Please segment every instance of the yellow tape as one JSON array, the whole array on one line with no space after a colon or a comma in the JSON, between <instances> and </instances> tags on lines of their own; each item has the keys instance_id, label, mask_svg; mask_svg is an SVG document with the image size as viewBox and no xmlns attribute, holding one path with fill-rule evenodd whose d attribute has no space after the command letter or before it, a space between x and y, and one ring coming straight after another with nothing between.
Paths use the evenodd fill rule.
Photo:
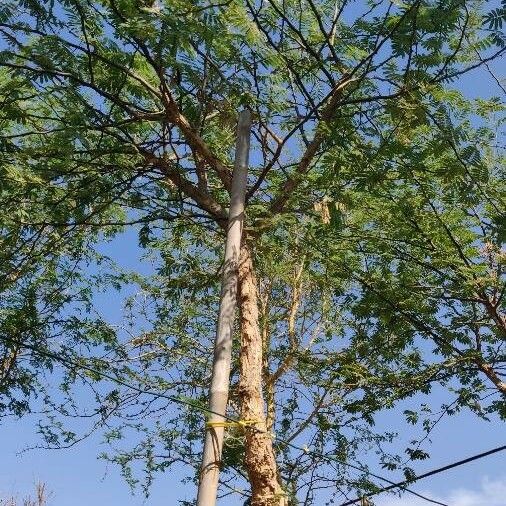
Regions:
<instances>
[{"instance_id":1,"label":"yellow tape","mask_svg":"<svg viewBox=\"0 0 506 506\"><path fill-rule=\"evenodd\" d=\"M288 495L286 492L282 491L277 493L269 495L260 496L261 499L272 499L288 497Z\"/></svg>"},{"instance_id":2,"label":"yellow tape","mask_svg":"<svg viewBox=\"0 0 506 506\"><path fill-rule=\"evenodd\" d=\"M206 428L225 427L225 428L230 427L238 427L245 428L248 426L254 425L261 422L257 420L239 420L234 422L226 421L210 421L206 422Z\"/></svg>"}]
</instances>

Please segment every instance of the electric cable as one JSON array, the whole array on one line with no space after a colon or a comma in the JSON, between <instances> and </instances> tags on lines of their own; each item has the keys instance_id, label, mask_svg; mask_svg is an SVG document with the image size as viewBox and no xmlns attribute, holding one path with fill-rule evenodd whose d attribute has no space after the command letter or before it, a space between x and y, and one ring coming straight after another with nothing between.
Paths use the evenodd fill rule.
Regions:
<instances>
[{"instance_id":1,"label":"electric cable","mask_svg":"<svg viewBox=\"0 0 506 506\"><path fill-rule=\"evenodd\" d=\"M477 454L459 461L455 462L439 468L437 468L422 474L410 480L405 480L401 482L395 483L387 487L385 487L368 495L369 496L375 495L397 488L402 488L403 485L413 483L422 479L448 470L465 464L485 457L498 452L506 450L506 445L504 445L478 454ZM340 504L340 506L348 506L359 502L362 498L359 498Z\"/></svg>"},{"instance_id":2,"label":"electric cable","mask_svg":"<svg viewBox=\"0 0 506 506\"><path fill-rule=\"evenodd\" d=\"M205 413L217 415L230 422L239 425L242 422L228 415L216 412L186 398L175 396L138 387L104 372L98 370L85 364L79 363L71 359L62 356L48 350L42 350L34 346L15 339L4 336L0 339L22 347L27 348L40 355L45 356L63 364L67 367L82 369L142 394L151 395L158 398L164 398L178 404L188 406ZM390 485L371 495L395 488L399 488L404 491L423 499L431 503L443 506L449 506L444 503L428 498L406 487L407 481L396 483L388 479L367 470L362 467L343 461L335 456L328 455L310 450L307 448L296 445L288 441L276 438L276 442L280 445L284 444L301 452L330 461L336 462L349 468L354 469L391 484ZM250 427L249 430L254 430L258 432L266 432L254 427ZM345 503L341 506L352 504L362 499L360 499Z\"/></svg>"}]
</instances>

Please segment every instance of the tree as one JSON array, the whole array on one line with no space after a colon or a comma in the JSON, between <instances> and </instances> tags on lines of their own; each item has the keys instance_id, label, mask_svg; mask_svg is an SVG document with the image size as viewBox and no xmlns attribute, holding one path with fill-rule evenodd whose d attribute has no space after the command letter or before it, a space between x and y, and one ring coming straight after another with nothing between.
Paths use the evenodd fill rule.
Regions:
<instances>
[{"instance_id":1,"label":"tree","mask_svg":"<svg viewBox=\"0 0 506 506\"><path fill-rule=\"evenodd\" d=\"M504 355L501 350L506 330L503 310L504 278L504 162L494 146L496 132L483 126L473 130L449 99L449 110L441 110L439 115L429 115L428 122L417 129L421 139L414 132L400 160L394 153L388 153L382 165L389 168L389 178L398 171L392 179L405 179L405 185L394 184L383 178L377 184L377 200L373 197L367 205L377 207L360 225L369 231L368 239L357 235L357 246L363 254L363 263L355 268L353 275L364 295L357 303L355 315L367 322L364 338L374 341L384 332L419 347L421 340L428 339L433 343L429 352L445 359L439 366L445 368L448 379L458 378L460 385L458 401L482 413L497 411L504 417ZM493 102L485 106L477 103L477 113L484 114L501 109ZM480 404L483 393L491 390L492 405L487 408ZM371 216L381 216L381 222L369 221ZM438 366L433 362L431 369L435 371Z\"/></svg>"},{"instance_id":2,"label":"tree","mask_svg":"<svg viewBox=\"0 0 506 506\"><path fill-rule=\"evenodd\" d=\"M122 377L121 362L117 368L110 359L121 357L122 353L116 345L114 330L93 310L93 294L103 285L100 265L108 265L107 257L91 247L101 238L110 236L115 224L101 224L111 216L116 215L119 208L109 204L99 211L94 223L90 218L84 227L80 227L80 221L86 212L91 212L90 201L97 202L97 196L106 191L114 199L112 191L106 190L105 180L100 181L100 188L92 186L92 178L84 178L82 187L74 191L71 166L66 165L65 134L60 130L54 141L59 150L53 153L51 167L39 160L37 142L28 147L17 140L34 134L27 118L48 115L47 105L30 95L23 81L2 71L0 78L2 102L2 155L0 163L1 247L0 262L0 389L2 396L0 403L0 416L14 415L20 416L31 410L46 412L52 421L56 411L65 416L82 414L81 407L76 404L71 385L84 384L91 388L90 399L102 399L89 408L102 422L110 415L111 405L107 398L114 390L98 395L96 377L81 368L86 365L118 377ZM77 435L58 424L67 442ZM40 427L49 441L57 436L47 427ZM82 274L85 269L95 269L94 273ZM115 282L109 273L107 283ZM59 180L54 184L46 184L55 178Z\"/></svg>"},{"instance_id":3,"label":"tree","mask_svg":"<svg viewBox=\"0 0 506 506\"><path fill-rule=\"evenodd\" d=\"M463 381L501 365L495 351L466 353L465 361L455 361L457 330L448 337L440 310L447 294L434 290L428 307L416 305L427 298L426 273L439 274L446 284L465 263L444 223L448 212L461 240L476 224L454 209L437 207L452 195L474 200L484 214L480 222L500 223L486 203L497 198L491 183L484 193L476 194L479 147L466 139L473 129L466 124L461 135L448 119L449 103L465 110L465 100L453 99L447 83L505 53L500 27L503 11L487 12L482 1L307 2L263 3L232 1L222 5L167 0L148 7L131 0L50 2L27 0L2 6L0 30L6 43L0 61L7 83L8 120L17 122L2 139L11 165L24 175L35 173L49 198L28 199L35 208L54 208L50 228L77 241L84 230L90 249L96 240L88 230L138 226L140 243L157 258L157 272L152 280L134 276L146 295L145 302L130 301L137 317L145 316L146 329L137 320L127 331L135 337L111 336L114 352L121 356L119 341L142 352L128 363L128 378L148 373L152 386L204 401L209 359L208 341L216 314L217 281L228 197L236 111L249 106L255 115L246 225L239 275L240 341L236 354L230 411L269 430L246 430L244 435L232 434L225 455L224 487L236 471L249 479L253 506L266 505L293 493L310 505L318 487L367 487L364 478L348 481L335 461L340 477L313 474L322 462L283 443L274 446L270 428L292 443L303 437L314 449L333 452L344 461L351 458L363 440L375 446L382 441L369 427L374 412L455 372ZM130 453L122 452L116 459L125 466L131 458L145 457L147 474L179 461L192 464L202 432L202 416L192 410L146 427L155 431ZM417 349L419 336L432 339L444 361L434 369L427 366ZM487 280L475 303L485 307L499 281ZM15 220L25 234L32 234L38 223L32 217ZM450 296L460 304L467 303L468 294L452 284ZM161 409L140 397L141 415ZM450 250L455 261L442 271L438 264ZM479 329L480 339L499 346L488 330ZM419 286L405 308L399 295ZM419 226L429 237L427 244L413 237ZM429 259L425 248L438 238ZM379 344L373 351L368 344L372 335ZM108 439L120 438L121 433L113 429ZM414 212L424 223L408 221ZM465 279L478 275L470 268ZM164 451L158 456L157 437Z\"/></svg>"}]
</instances>

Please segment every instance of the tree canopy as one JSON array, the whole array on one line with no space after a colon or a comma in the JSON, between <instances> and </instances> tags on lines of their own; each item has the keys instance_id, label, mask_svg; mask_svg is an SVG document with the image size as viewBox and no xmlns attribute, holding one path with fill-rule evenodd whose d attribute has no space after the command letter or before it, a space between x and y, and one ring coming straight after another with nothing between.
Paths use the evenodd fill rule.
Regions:
<instances>
[{"instance_id":1,"label":"tree canopy","mask_svg":"<svg viewBox=\"0 0 506 506\"><path fill-rule=\"evenodd\" d=\"M374 414L418 393L429 394L434 384L449 389L445 413L468 407L483 417L494 413L506 418L504 277L506 225L504 157L500 138L504 108L500 99L468 99L456 88L460 77L477 68L485 69L506 51L504 34L505 6L480 0L264 1L117 0L5 1L0 8L1 173L0 331L2 412L21 414L30 408L30 396L55 385L44 373L59 364L59 390L44 397L61 417L78 413L71 407L82 382L88 386L89 409L114 449L107 457L120 464L129 483L136 484L139 460L148 486L154 474L176 464L185 466L189 479L196 479L205 418L200 410L176 406L165 397L153 398L152 392L173 394L205 408L217 311L237 115L241 107L251 109L254 118L239 288L239 314L229 407L231 416L262 421L265 430L228 431L223 459L222 491L243 494L256 506L272 504L273 498L310 505L353 491L375 490L365 467L358 478L345 467L366 449L378 450L380 463L391 470L401 466L410 477L409 461L428 457L416 444L407 449L407 462L386 450L394 435L374 432ZM152 268L149 274L124 271L105 256L100 245L114 237L132 240L131 229ZM95 310L94 293L134 286L139 290L125 302L125 324L117 329ZM52 415L43 432L50 445L67 444L79 437ZM407 420L415 424L423 412L406 411ZM303 447L335 459L317 458Z\"/></svg>"}]
</instances>

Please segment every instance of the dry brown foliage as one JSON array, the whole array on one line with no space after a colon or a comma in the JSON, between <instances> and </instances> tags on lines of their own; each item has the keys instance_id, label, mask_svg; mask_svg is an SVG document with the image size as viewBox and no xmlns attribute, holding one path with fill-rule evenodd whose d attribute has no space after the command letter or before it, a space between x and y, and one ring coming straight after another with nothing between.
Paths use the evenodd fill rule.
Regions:
<instances>
[{"instance_id":1,"label":"dry brown foliage","mask_svg":"<svg viewBox=\"0 0 506 506\"><path fill-rule=\"evenodd\" d=\"M8 498L0 498L0 506L47 506L50 498L52 494L47 489L46 484L42 482L38 482L35 487L35 496L29 496L20 500L16 497L12 496Z\"/></svg>"}]
</instances>

